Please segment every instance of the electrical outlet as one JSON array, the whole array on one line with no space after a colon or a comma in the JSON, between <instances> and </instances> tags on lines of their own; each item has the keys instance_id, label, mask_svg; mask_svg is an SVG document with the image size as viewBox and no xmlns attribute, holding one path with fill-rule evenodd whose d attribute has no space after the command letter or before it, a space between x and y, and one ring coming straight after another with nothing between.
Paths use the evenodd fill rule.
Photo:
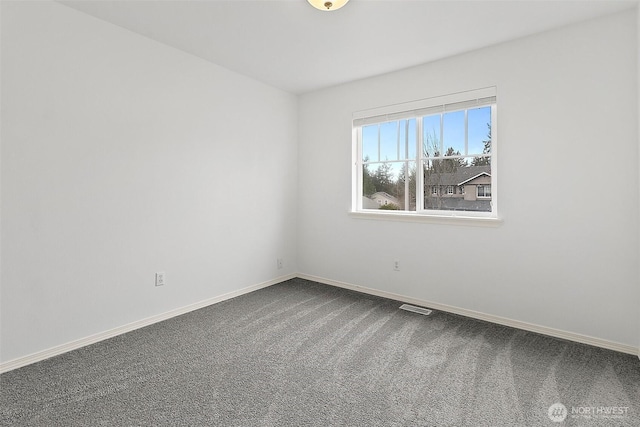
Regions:
<instances>
[{"instance_id":1,"label":"electrical outlet","mask_svg":"<svg viewBox=\"0 0 640 427\"><path fill-rule=\"evenodd\" d=\"M279 269L279 270L283 268L283 260L282 258L278 258L277 261L277 269Z\"/></svg>"},{"instance_id":2,"label":"electrical outlet","mask_svg":"<svg viewBox=\"0 0 640 427\"><path fill-rule=\"evenodd\" d=\"M165 272L157 272L155 276L155 286L161 286L165 285L166 281Z\"/></svg>"},{"instance_id":3,"label":"electrical outlet","mask_svg":"<svg viewBox=\"0 0 640 427\"><path fill-rule=\"evenodd\" d=\"M400 271L400 265L399 260L394 260L394 263L393 267L394 271Z\"/></svg>"}]
</instances>

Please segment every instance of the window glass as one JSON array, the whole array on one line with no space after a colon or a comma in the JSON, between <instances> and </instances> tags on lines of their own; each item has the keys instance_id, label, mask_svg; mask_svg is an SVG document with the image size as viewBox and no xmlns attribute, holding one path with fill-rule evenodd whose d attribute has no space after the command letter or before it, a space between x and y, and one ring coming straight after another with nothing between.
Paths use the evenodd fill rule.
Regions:
<instances>
[{"instance_id":1,"label":"window glass","mask_svg":"<svg viewBox=\"0 0 640 427\"><path fill-rule=\"evenodd\" d=\"M414 211L416 208L416 163L412 161L401 162L397 161L393 162L386 162L370 163L363 166L363 209L381 209L374 202L388 210L409 210Z\"/></svg>"},{"instance_id":2,"label":"window glass","mask_svg":"<svg viewBox=\"0 0 640 427\"><path fill-rule=\"evenodd\" d=\"M491 146L490 142L491 138L491 107L484 107L468 110L468 153L473 155L480 154L491 154Z\"/></svg>"},{"instance_id":3,"label":"window glass","mask_svg":"<svg viewBox=\"0 0 640 427\"><path fill-rule=\"evenodd\" d=\"M443 116L443 144L444 156L463 155L465 154L465 111L458 111L454 112L446 113Z\"/></svg>"},{"instance_id":4,"label":"window glass","mask_svg":"<svg viewBox=\"0 0 640 427\"><path fill-rule=\"evenodd\" d=\"M434 159L425 167L424 176L425 189L424 194L424 210L483 212L491 212L491 193L490 189L491 173L490 166L473 166L467 165L472 161L471 157L460 159ZM474 190L471 194L463 190L472 186ZM434 193L435 188L443 189ZM458 187L459 191L455 192L454 187Z\"/></svg>"},{"instance_id":5,"label":"window glass","mask_svg":"<svg viewBox=\"0 0 640 427\"><path fill-rule=\"evenodd\" d=\"M380 126L380 161L393 160L397 160L399 148L398 145L398 122L389 122L387 123L382 123Z\"/></svg>"},{"instance_id":6,"label":"window glass","mask_svg":"<svg viewBox=\"0 0 640 427\"><path fill-rule=\"evenodd\" d=\"M378 152L378 125L362 126L362 145L363 161L379 161Z\"/></svg>"},{"instance_id":7,"label":"window glass","mask_svg":"<svg viewBox=\"0 0 640 427\"><path fill-rule=\"evenodd\" d=\"M423 125L423 152L426 157L439 156L441 150L440 146L441 134L441 115L434 115L430 116L422 117Z\"/></svg>"}]
</instances>

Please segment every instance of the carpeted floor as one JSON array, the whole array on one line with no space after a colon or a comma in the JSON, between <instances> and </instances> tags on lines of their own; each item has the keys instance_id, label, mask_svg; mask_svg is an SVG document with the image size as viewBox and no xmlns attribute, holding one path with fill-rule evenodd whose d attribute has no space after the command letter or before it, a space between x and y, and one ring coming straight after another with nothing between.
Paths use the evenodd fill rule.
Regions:
<instances>
[{"instance_id":1,"label":"carpeted floor","mask_svg":"<svg viewBox=\"0 0 640 427\"><path fill-rule=\"evenodd\" d=\"M427 317L397 309L400 303L299 279L295 279L264 289L1 375L0 426L14 426L427 426L640 426L640 360L636 357L439 312ZM559 408L550 406L562 402L567 412Z\"/></svg>"}]
</instances>

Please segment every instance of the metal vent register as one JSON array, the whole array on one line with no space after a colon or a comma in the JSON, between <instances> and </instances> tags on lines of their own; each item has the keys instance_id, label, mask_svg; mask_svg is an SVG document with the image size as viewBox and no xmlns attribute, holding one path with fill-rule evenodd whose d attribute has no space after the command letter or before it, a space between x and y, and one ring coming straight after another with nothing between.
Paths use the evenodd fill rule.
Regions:
<instances>
[{"instance_id":1,"label":"metal vent register","mask_svg":"<svg viewBox=\"0 0 640 427\"><path fill-rule=\"evenodd\" d=\"M432 310L407 304L404 304L399 308L408 311L413 312L424 315L430 315L432 312Z\"/></svg>"}]
</instances>

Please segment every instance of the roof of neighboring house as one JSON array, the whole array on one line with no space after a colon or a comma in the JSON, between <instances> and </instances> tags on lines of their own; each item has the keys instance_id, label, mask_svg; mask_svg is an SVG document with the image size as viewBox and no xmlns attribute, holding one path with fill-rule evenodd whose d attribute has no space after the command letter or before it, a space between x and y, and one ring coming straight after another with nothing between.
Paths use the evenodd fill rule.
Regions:
<instances>
[{"instance_id":1,"label":"roof of neighboring house","mask_svg":"<svg viewBox=\"0 0 640 427\"><path fill-rule=\"evenodd\" d=\"M377 197L375 196L383 197L389 200L395 201L397 204L397 198L385 192L381 191L380 192L376 192L369 197L373 199Z\"/></svg>"},{"instance_id":2,"label":"roof of neighboring house","mask_svg":"<svg viewBox=\"0 0 640 427\"><path fill-rule=\"evenodd\" d=\"M480 176L490 176L491 168L488 166L477 166L459 167L455 172L449 173L438 173L426 174L425 179L425 184L430 185L462 185L469 182L474 179L478 178Z\"/></svg>"},{"instance_id":3,"label":"roof of neighboring house","mask_svg":"<svg viewBox=\"0 0 640 427\"><path fill-rule=\"evenodd\" d=\"M482 172L477 175L470 178L464 181L459 183L458 185L462 185L475 179L481 176L486 176L491 177L491 175L490 174L486 172Z\"/></svg>"}]
</instances>

